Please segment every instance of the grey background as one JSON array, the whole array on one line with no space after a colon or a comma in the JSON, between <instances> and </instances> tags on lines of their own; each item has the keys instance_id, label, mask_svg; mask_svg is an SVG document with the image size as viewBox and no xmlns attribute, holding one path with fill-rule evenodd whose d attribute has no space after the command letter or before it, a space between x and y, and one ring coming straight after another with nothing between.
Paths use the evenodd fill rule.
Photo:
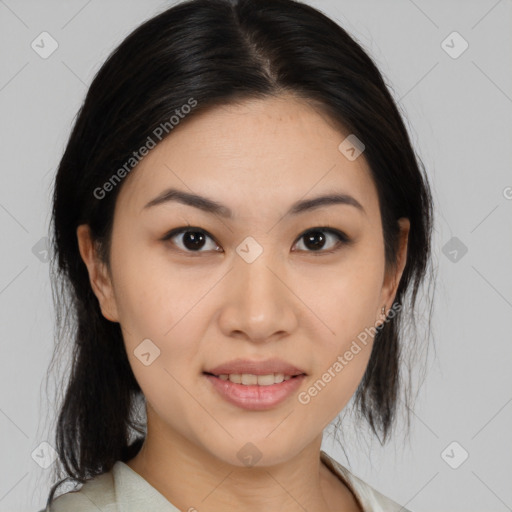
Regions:
<instances>
[{"instance_id":1,"label":"grey background","mask_svg":"<svg viewBox=\"0 0 512 512\"><path fill-rule=\"evenodd\" d=\"M512 0L450 1L403 0L383 1L308 1L336 20L356 38L376 60L404 114L416 149L426 166L436 200L435 264L438 269L434 321L435 351L431 351L428 373L413 410L410 443L397 438L383 448L364 431L346 446L352 471L382 492L415 512L438 511L512 511L512 337L512 257L512 138ZM31 456L45 440L51 441L51 423L55 410L47 398L44 382L53 342L53 322L49 276L42 239L48 232L52 180L76 113L93 76L113 48L138 24L172 4L160 1L28 1L0 0L0 53L1 164L0 211L1 245L0 290L1 340L0 375L0 511L40 510L46 497L49 469L42 469ZM43 60L30 45L45 30L58 42L58 50ZM452 58L440 44L455 30L470 44L458 58ZM461 447L440 456L454 440L470 455L456 470L446 463L460 460ZM326 435L324 448L345 464L345 455ZM447 42L456 52L462 44L452 38ZM461 243L468 249L462 256Z\"/></svg>"}]
</instances>

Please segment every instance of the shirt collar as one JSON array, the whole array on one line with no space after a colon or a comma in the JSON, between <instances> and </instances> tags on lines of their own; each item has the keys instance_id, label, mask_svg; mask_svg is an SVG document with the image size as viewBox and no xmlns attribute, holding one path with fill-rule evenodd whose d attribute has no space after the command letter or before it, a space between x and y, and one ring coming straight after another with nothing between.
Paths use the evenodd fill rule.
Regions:
<instances>
[{"instance_id":1,"label":"shirt collar","mask_svg":"<svg viewBox=\"0 0 512 512\"><path fill-rule=\"evenodd\" d=\"M152 512L180 512L180 510L173 505L159 492L152 486L145 479L126 464L121 461L117 461L113 467L114 488L119 512L140 512L140 510L152 510Z\"/></svg>"}]
</instances>

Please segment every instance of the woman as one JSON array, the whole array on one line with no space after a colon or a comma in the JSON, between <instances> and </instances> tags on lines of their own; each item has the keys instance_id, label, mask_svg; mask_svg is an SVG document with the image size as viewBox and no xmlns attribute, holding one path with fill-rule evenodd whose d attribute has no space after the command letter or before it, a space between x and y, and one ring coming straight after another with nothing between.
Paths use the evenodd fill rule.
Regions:
<instances>
[{"instance_id":1,"label":"woman","mask_svg":"<svg viewBox=\"0 0 512 512\"><path fill-rule=\"evenodd\" d=\"M175 6L141 25L113 52L93 80L58 169L54 190L53 231L55 282L63 286L55 296L63 308L69 297L75 327L73 368L58 419L56 445L65 474L84 485L80 490L53 499L58 483L51 490L46 510L53 512L105 510L142 511L319 510L376 511L406 510L368 485L321 450L322 432L351 399L374 433L386 442L393 428L400 391L403 303L408 292L407 312L413 312L418 288L425 278L430 256L432 202L428 181L417 160L399 112L372 60L343 29L312 7L290 0L192 0Z\"/></svg>"}]
</instances>

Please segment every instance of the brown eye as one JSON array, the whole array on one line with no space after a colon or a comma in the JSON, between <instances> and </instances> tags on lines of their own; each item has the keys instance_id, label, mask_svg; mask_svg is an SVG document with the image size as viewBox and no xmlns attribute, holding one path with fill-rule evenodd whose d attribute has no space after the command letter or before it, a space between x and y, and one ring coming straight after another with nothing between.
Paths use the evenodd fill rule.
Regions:
<instances>
[{"instance_id":1,"label":"brown eye","mask_svg":"<svg viewBox=\"0 0 512 512\"><path fill-rule=\"evenodd\" d=\"M212 237L203 229L190 226L173 229L162 238L163 242L175 239L172 243L177 249L187 253L195 253L208 252L212 250L222 253L222 250ZM322 254L335 252L343 245L349 244L352 241L342 232L332 228L322 227L307 230L298 239L303 242L305 249L298 249L304 252L308 252ZM208 248L208 239L212 242Z\"/></svg>"},{"instance_id":2,"label":"brown eye","mask_svg":"<svg viewBox=\"0 0 512 512\"><path fill-rule=\"evenodd\" d=\"M304 240L303 244L306 248L306 252L332 253L342 245L349 242L348 237L340 231L330 228L313 228L302 234L299 240ZM327 244L328 248L324 248Z\"/></svg>"},{"instance_id":3,"label":"brown eye","mask_svg":"<svg viewBox=\"0 0 512 512\"><path fill-rule=\"evenodd\" d=\"M175 238L177 241L172 243L185 252L207 252L201 250L207 245L207 240L209 239L213 241L213 246L211 249L215 250L218 246L213 240L213 238L202 229L189 226L175 229L168 233L162 240L170 240Z\"/></svg>"}]
</instances>

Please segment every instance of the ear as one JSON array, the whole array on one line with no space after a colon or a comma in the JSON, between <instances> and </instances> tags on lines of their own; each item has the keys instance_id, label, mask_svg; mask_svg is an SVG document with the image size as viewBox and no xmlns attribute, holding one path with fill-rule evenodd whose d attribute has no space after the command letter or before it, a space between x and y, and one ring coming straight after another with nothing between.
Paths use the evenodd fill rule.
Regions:
<instances>
[{"instance_id":1,"label":"ear","mask_svg":"<svg viewBox=\"0 0 512 512\"><path fill-rule=\"evenodd\" d=\"M90 227L86 224L82 224L77 227L77 237L80 254L87 268L92 289L98 300L103 316L107 319L113 322L118 322L118 314L110 275L105 264L100 259L96 251L95 245L91 236Z\"/></svg>"},{"instance_id":2,"label":"ear","mask_svg":"<svg viewBox=\"0 0 512 512\"><path fill-rule=\"evenodd\" d=\"M395 299L396 294L407 259L407 255L408 239L410 227L410 221L406 218L399 218L398 222L400 229L398 245L397 263L396 268L386 273L384 280L381 296L381 302L379 306L378 317L381 319L386 316ZM383 316L381 309L382 306L385 306L386 310Z\"/></svg>"}]
</instances>

